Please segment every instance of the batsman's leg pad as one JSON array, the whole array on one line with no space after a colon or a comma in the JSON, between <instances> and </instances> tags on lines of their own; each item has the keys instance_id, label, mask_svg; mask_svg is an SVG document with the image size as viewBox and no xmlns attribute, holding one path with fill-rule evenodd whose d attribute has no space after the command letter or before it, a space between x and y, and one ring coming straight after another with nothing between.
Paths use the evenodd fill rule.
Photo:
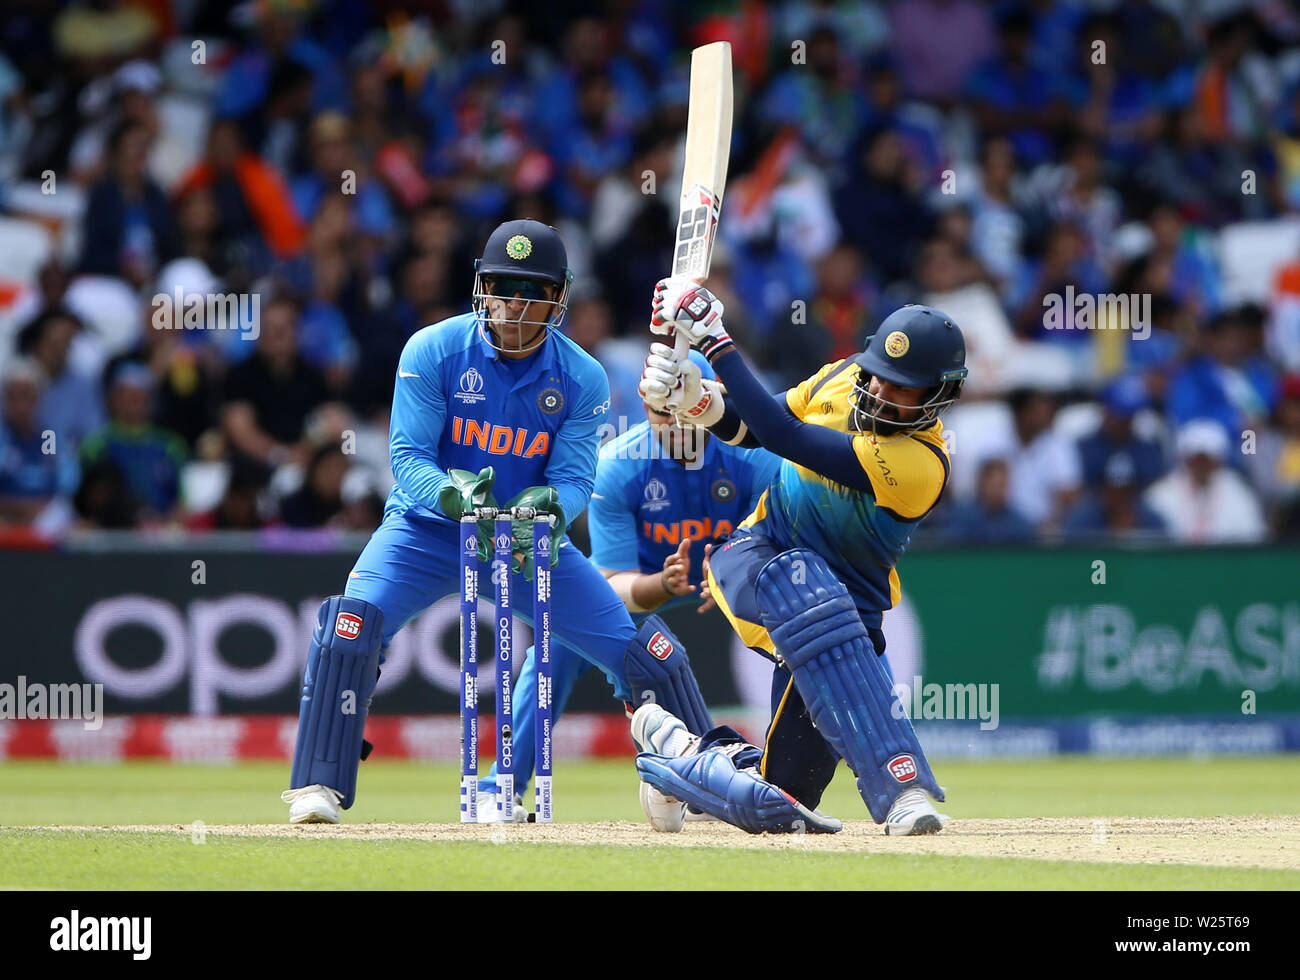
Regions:
<instances>
[{"instance_id":1,"label":"batsman's leg pad","mask_svg":"<svg viewBox=\"0 0 1300 980\"><path fill-rule=\"evenodd\" d=\"M673 757L641 752L635 760L640 777L665 795L681 801L749 833L834 833L842 829L841 822L803 807L791 796L748 769L738 769L729 753L719 750L709 750L687 756Z\"/></svg>"},{"instance_id":2,"label":"batsman's leg pad","mask_svg":"<svg viewBox=\"0 0 1300 980\"><path fill-rule=\"evenodd\" d=\"M683 646L660 617L651 615L640 626L625 654L625 670L631 693L632 710L652 700L683 721L691 733L707 732L715 727Z\"/></svg>"},{"instance_id":3,"label":"batsman's leg pad","mask_svg":"<svg viewBox=\"0 0 1300 980\"><path fill-rule=\"evenodd\" d=\"M904 790L918 785L940 801L944 799L908 717L898 708L889 672L876 654L850 594L818 554L804 549L793 549L771 559L758 574L757 593L762 618L819 733L853 770L859 791L876 823L884 821L895 798Z\"/></svg>"},{"instance_id":4,"label":"batsman's leg pad","mask_svg":"<svg viewBox=\"0 0 1300 980\"><path fill-rule=\"evenodd\" d=\"M383 614L379 607L363 600L339 595L326 600L319 611L303 681L298 732L291 775L291 789L320 783L342 793L341 806L347 810L354 800L357 774L363 750L363 732L379 670L379 657L383 634Z\"/></svg>"}]
</instances>

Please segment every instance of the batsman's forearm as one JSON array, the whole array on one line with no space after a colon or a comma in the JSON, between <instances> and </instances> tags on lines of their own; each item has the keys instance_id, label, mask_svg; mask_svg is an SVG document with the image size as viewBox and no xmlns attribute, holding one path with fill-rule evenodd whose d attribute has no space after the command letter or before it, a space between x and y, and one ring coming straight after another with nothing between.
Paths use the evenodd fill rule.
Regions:
<instances>
[{"instance_id":1,"label":"batsman's forearm","mask_svg":"<svg viewBox=\"0 0 1300 980\"><path fill-rule=\"evenodd\" d=\"M851 489L870 490L870 484L853 448L853 437L847 433L825 426L806 423L794 416L784 401L769 394L753 374L734 345L728 345L714 353L710 360L720 380L726 385L729 406L733 406L763 448Z\"/></svg>"}]
</instances>

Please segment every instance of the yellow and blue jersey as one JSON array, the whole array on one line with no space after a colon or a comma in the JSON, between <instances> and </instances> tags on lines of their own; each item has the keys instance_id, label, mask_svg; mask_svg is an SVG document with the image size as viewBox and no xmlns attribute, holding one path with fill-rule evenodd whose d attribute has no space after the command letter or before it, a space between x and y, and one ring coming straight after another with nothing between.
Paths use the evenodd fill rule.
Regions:
<instances>
[{"instance_id":1,"label":"yellow and blue jersey","mask_svg":"<svg viewBox=\"0 0 1300 980\"><path fill-rule=\"evenodd\" d=\"M807 547L822 556L863 607L881 611L892 607L901 597L895 565L915 528L936 504L949 476L949 459L940 420L924 430L880 438L866 432L853 435L853 449L869 483L869 492L849 489L801 465L783 459L778 476L742 524L771 539L782 548ZM855 371L853 360L840 360L824 367L816 374L785 394L787 409L799 420L849 433L848 419Z\"/></svg>"}]
</instances>

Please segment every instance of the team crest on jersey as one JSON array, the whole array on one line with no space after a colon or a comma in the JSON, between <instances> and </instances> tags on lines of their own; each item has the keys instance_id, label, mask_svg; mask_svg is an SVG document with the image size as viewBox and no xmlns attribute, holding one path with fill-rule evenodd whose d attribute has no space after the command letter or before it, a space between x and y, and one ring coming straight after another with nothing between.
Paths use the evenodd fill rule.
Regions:
<instances>
[{"instance_id":1,"label":"team crest on jersey","mask_svg":"<svg viewBox=\"0 0 1300 980\"><path fill-rule=\"evenodd\" d=\"M521 235L516 235L509 239L506 245L506 252L509 257L516 260L522 260L527 258L531 254L533 246L531 241L527 236Z\"/></svg>"},{"instance_id":2,"label":"team crest on jersey","mask_svg":"<svg viewBox=\"0 0 1300 980\"><path fill-rule=\"evenodd\" d=\"M722 503L729 503L736 499L738 491L735 483L728 478L723 477L714 481L710 490L712 498L716 501Z\"/></svg>"},{"instance_id":3,"label":"team crest on jersey","mask_svg":"<svg viewBox=\"0 0 1300 980\"><path fill-rule=\"evenodd\" d=\"M544 414L551 415L557 414L564 408L565 400L563 393L556 387L547 387L540 392L537 399L537 406Z\"/></svg>"},{"instance_id":4,"label":"team crest on jersey","mask_svg":"<svg viewBox=\"0 0 1300 980\"><path fill-rule=\"evenodd\" d=\"M470 367L459 378L459 388L454 397L466 404L473 404L483 401L486 396L483 392L485 384L483 375L476 368Z\"/></svg>"},{"instance_id":5,"label":"team crest on jersey","mask_svg":"<svg viewBox=\"0 0 1300 980\"><path fill-rule=\"evenodd\" d=\"M654 512L667 507L671 504L668 495L668 488L664 482L656 477L646 483L643 494L643 509Z\"/></svg>"},{"instance_id":6,"label":"team crest on jersey","mask_svg":"<svg viewBox=\"0 0 1300 980\"><path fill-rule=\"evenodd\" d=\"M910 346L910 340L904 332L896 330L890 333L887 337L884 344L885 351L889 356L897 358L906 354Z\"/></svg>"}]
</instances>

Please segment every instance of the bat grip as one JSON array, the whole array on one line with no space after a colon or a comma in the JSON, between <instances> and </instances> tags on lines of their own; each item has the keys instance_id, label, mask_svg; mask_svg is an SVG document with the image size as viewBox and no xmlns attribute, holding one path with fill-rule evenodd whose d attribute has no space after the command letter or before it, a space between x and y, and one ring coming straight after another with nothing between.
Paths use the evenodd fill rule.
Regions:
<instances>
[{"instance_id":1,"label":"bat grip","mask_svg":"<svg viewBox=\"0 0 1300 980\"><path fill-rule=\"evenodd\" d=\"M689 339L682 331L677 330L674 335L674 351L675 359L679 361L685 361L688 357L691 347Z\"/></svg>"}]
</instances>

